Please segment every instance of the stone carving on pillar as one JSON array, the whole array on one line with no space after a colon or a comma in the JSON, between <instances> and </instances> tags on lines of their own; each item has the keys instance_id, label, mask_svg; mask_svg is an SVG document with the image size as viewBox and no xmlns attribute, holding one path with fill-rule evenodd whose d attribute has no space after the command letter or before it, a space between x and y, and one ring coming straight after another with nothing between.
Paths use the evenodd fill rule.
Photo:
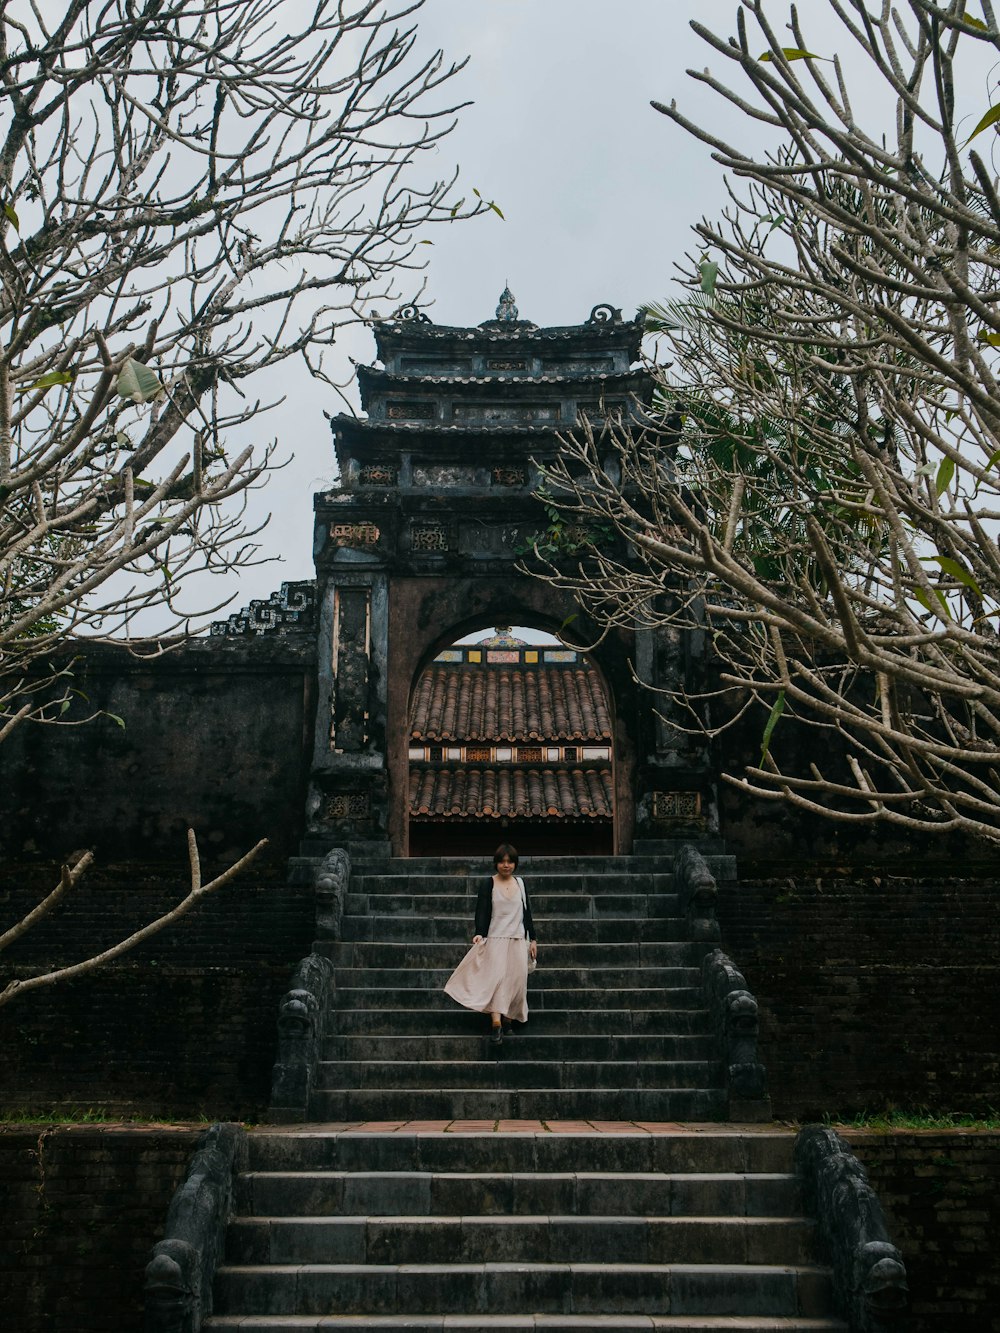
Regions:
<instances>
[{"instance_id":1,"label":"stone carving on pillar","mask_svg":"<svg viewBox=\"0 0 1000 1333\"><path fill-rule=\"evenodd\" d=\"M367 588L340 588L336 592L333 664L334 674L331 731L331 748L338 753L361 752L368 739L370 656L370 594Z\"/></svg>"}]
</instances>

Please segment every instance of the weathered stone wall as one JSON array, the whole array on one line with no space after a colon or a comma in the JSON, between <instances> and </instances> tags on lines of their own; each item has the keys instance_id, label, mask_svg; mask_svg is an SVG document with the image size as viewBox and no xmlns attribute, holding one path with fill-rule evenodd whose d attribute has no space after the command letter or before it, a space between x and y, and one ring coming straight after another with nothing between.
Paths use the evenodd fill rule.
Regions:
<instances>
[{"instance_id":1,"label":"weathered stone wall","mask_svg":"<svg viewBox=\"0 0 1000 1333\"><path fill-rule=\"evenodd\" d=\"M905 877L890 873L848 874L790 867L782 878L742 878L737 885L721 886L719 908L723 945L742 969L761 1006L761 1056L767 1068L775 1115L802 1119L895 1107L982 1113L997 1104L1000 1063L1000 922L996 878L961 880Z\"/></svg>"},{"instance_id":2,"label":"weathered stone wall","mask_svg":"<svg viewBox=\"0 0 1000 1333\"><path fill-rule=\"evenodd\" d=\"M993 1333L1000 1329L1000 1250L995 1243L1000 1226L1000 1133L977 1131L899 1131L889 1134L858 1131L840 1131L864 1164L886 1214L890 1233L905 1257L914 1316L907 1324L908 1333Z\"/></svg>"},{"instance_id":3,"label":"weathered stone wall","mask_svg":"<svg viewBox=\"0 0 1000 1333\"><path fill-rule=\"evenodd\" d=\"M283 636L201 640L153 659L136 659L117 646L93 645L80 653L73 667L73 685L88 697L75 700L65 722L100 709L121 719L125 726L104 715L83 726L20 725L0 749L0 849L6 858L63 856L77 847L93 847L103 862L185 856L187 826L195 828L205 857L234 858L265 836L283 856L295 851L302 827L315 704L315 637L297 632Z\"/></svg>"},{"instance_id":4,"label":"weathered stone wall","mask_svg":"<svg viewBox=\"0 0 1000 1333\"><path fill-rule=\"evenodd\" d=\"M0 1010L0 1107L47 1110L61 1105L164 1116L222 1118L255 1117L267 1103L276 1044L276 1013L294 964L309 951L315 922L312 888L287 886L284 862L271 858L204 900L193 912L122 959L90 975L24 994ZM120 865L92 870L54 914L5 952L0 979L65 966L111 944L168 909L184 895L187 865ZM0 921L15 921L56 882L56 866L8 865L0 895ZM206 882L219 866L205 865Z\"/></svg>"},{"instance_id":5,"label":"weathered stone wall","mask_svg":"<svg viewBox=\"0 0 1000 1333\"><path fill-rule=\"evenodd\" d=\"M0 1326L24 1333L94 1333L139 1328L143 1271L150 1247L161 1237L167 1206L202 1127L78 1126L0 1128L0 1194L5 1200L4 1242L0 1245ZM994 1240L1000 1223L1000 1132L881 1133L842 1131L866 1166L886 1212L891 1234L907 1260L914 1309L907 1333L986 1333L1000 1329L1000 1258Z\"/></svg>"},{"instance_id":6,"label":"weathered stone wall","mask_svg":"<svg viewBox=\"0 0 1000 1333\"><path fill-rule=\"evenodd\" d=\"M82 1126L0 1128L0 1193L4 1199L3 1241L0 1245L0 1326L23 1333L96 1333L141 1329L143 1272L151 1245L161 1236L169 1200L183 1175L201 1128Z\"/></svg>"}]
</instances>

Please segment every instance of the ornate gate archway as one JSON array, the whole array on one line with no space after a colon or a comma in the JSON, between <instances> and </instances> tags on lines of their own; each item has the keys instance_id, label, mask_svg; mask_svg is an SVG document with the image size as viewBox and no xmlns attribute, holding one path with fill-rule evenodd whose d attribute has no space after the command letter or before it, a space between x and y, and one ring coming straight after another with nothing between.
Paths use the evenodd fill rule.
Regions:
<instances>
[{"instance_id":1,"label":"ornate gate archway","mask_svg":"<svg viewBox=\"0 0 1000 1333\"><path fill-rule=\"evenodd\" d=\"M539 467L559 451L559 433L610 412L627 413L650 398L648 377L634 366L643 328L609 307L597 307L584 324L544 328L520 319L507 289L493 318L474 328L439 327L411 308L374 328L380 364L357 371L365 417L337 416L332 423L342 484L315 497L315 543L320 631L319 698L308 813L311 834L324 841L376 847L404 856L409 851L411 687L422 669L467 629L525 623L555 632L571 618L578 641L597 645L590 654L612 704L614 851L629 851L634 837L703 829L713 806L704 751L657 715L655 696L636 688L635 679L676 682L688 670L691 644L656 639L649 631L618 629L601 637L567 594L518 571L520 554L547 525L538 495Z\"/></svg>"}]
</instances>

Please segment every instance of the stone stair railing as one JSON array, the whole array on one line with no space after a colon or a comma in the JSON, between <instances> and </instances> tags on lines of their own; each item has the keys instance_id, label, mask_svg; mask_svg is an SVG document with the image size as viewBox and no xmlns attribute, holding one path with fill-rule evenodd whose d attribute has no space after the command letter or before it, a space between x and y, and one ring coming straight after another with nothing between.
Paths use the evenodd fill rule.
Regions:
<instances>
[{"instance_id":1,"label":"stone stair railing","mask_svg":"<svg viewBox=\"0 0 1000 1333\"><path fill-rule=\"evenodd\" d=\"M313 953L299 962L292 976L289 989L278 1004L278 1052L272 1075L272 1089L267 1119L271 1123L296 1123L306 1119L317 1067L320 1060L334 984L334 968L329 958Z\"/></svg>"},{"instance_id":2,"label":"stone stair railing","mask_svg":"<svg viewBox=\"0 0 1000 1333\"><path fill-rule=\"evenodd\" d=\"M278 1007L278 1052L272 1075L272 1090L267 1118L270 1123L294 1123L306 1120L317 1067L320 1060L334 986L334 970L329 958L312 953L298 963ZM322 938L339 941L345 902L350 883L351 861L348 852L341 847L328 851L316 868L313 881L316 901L316 932Z\"/></svg>"},{"instance_id":3,"label":"stone stair railing","mask_svg":"<svg viewBox=\"0 0 1000 1333\"><path fill-rule=\"evenodd\" d=\"M851 1333L883 1333L902 1330L909 1300L906 1272L900 1251L890 1242L882 1209L862 1165L833 1129L811 1124L798 1133L793 1157L806 1210L817 1220L821 1250L832 1269L834 1293L839 1313L848 1323Z\"/></svg>"},{"instance_id":4,"label":"stone stair railing","mask_svg":"<svg viewBox=\"0 0 1000 1333\"><path fill-rule=\"evenodd\" d=\"M215 1123L200 1138L188 1169L168 1208L164 1239L155 1245L144 1275L145 1333L199 1333L203 1323L212 1313L215 1272L224 1255L226 1230L233 1213L233 1178L247 1167L246 1132L240 1124Z\"/></svg>"},{"instance_id":5,"label":"stone stair railing","mask_svg":"<svg viewBox=\"0 0 1000 1333\"><path fill-rule=\"evenodd\" d=\"M766 1071L758 1056L759 1019L757 1001L750 991L745 978L728 956L717 948L706 956L702 965L702 988L714 1022L726 1072L730 1120L756 1122L770 1120L771 1107L766 1085ZM715 941L721 937L716 912L718 889L714 876L701 853L693 845L685 844L675 857L675 874L681 909L687 920L691 939L701 941Z\"/></svg>"}]
</instances>

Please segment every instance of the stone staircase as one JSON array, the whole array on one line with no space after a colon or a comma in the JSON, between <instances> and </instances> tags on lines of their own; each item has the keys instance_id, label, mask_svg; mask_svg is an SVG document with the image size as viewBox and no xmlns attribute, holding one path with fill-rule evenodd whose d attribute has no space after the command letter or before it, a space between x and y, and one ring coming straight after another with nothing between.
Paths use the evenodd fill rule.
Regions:
<instances>
[{"instance_id":1,"label":"stone staircase","mask_svg":"<svg viewBox=\"0 0 1000 1333\"><path fill-rule=\"evenodd\" d=\"M667 858L644 856L577 859L559 856L522 861L520 869L531 895L540 951L539 967L529 980L529 1022L496 1051L486 1040L488 1019L460 1009L441 989L471 940L476 893L485 873L481 865L455 859L409 859L354 865L338 942L318 941L315 947L336 966L333 1009L308 1119L322 1121L430 1118L460 1119L721 1120L728 1115L722 1067L701 989L700 965L711 944L689 942ZM716 875L732 874L730 857L707 858Z\"/></svg>"},{"instance_id":2,"label":"stone staircase","mask_svg":"<svg viewBox=\"0 0 1000 1333\"><path fill-rule=\"evenodd\" d=\"M748 1333L846 1329L832 1317L830 1272L814 1263L814 1225L803 1216L791 1167L792 1133L722 1127L728 1109L723 1066L701 987L700 964L711 943L692 943L673 880L672 859L661 854L584 860L556 856L522 864L540 941L539 968L529 981L530 1022L497 1049L488 1043L486 1017L462 1011L441 989L469 942L482 866L461 860L354 861L337 939L319 940L314 947L333 961L334 995L307 1118L312 1126L249 1135L249 1167L235 1182L236 1213L216 1280L215 1312L203 1327L269 1333L285 1330L528 1330L738 1329ZM732 861L718 854L706 858L717 879L733 874ZM534 1121L531 1132L512 1132L515 1121ZM395 1132L370 1132L376 1120Z\"/></svg>"},{"instance_id":3,"label":"stone staircase","mask_svg":"<svg viewBox=\"0 0 1000 1333\"><path fill-rule=\"evenodd\" d=\"M702 1132L655 1134L529 1134L257 1132L249 1137L249 1169L235 1182L239 1216L229 1225L226 1261L217 1271L215 1312L203 1328L251 1333L337 1329L344 1333L381 1330L560 1330L724 1329L755 1333L843 1332L848 1326L830 1317L830 1275L813 1262L813 1225L800 1214L797 1181L791 1173L792 1133L705 1128Z\"/></svg>"}]
</instances>

